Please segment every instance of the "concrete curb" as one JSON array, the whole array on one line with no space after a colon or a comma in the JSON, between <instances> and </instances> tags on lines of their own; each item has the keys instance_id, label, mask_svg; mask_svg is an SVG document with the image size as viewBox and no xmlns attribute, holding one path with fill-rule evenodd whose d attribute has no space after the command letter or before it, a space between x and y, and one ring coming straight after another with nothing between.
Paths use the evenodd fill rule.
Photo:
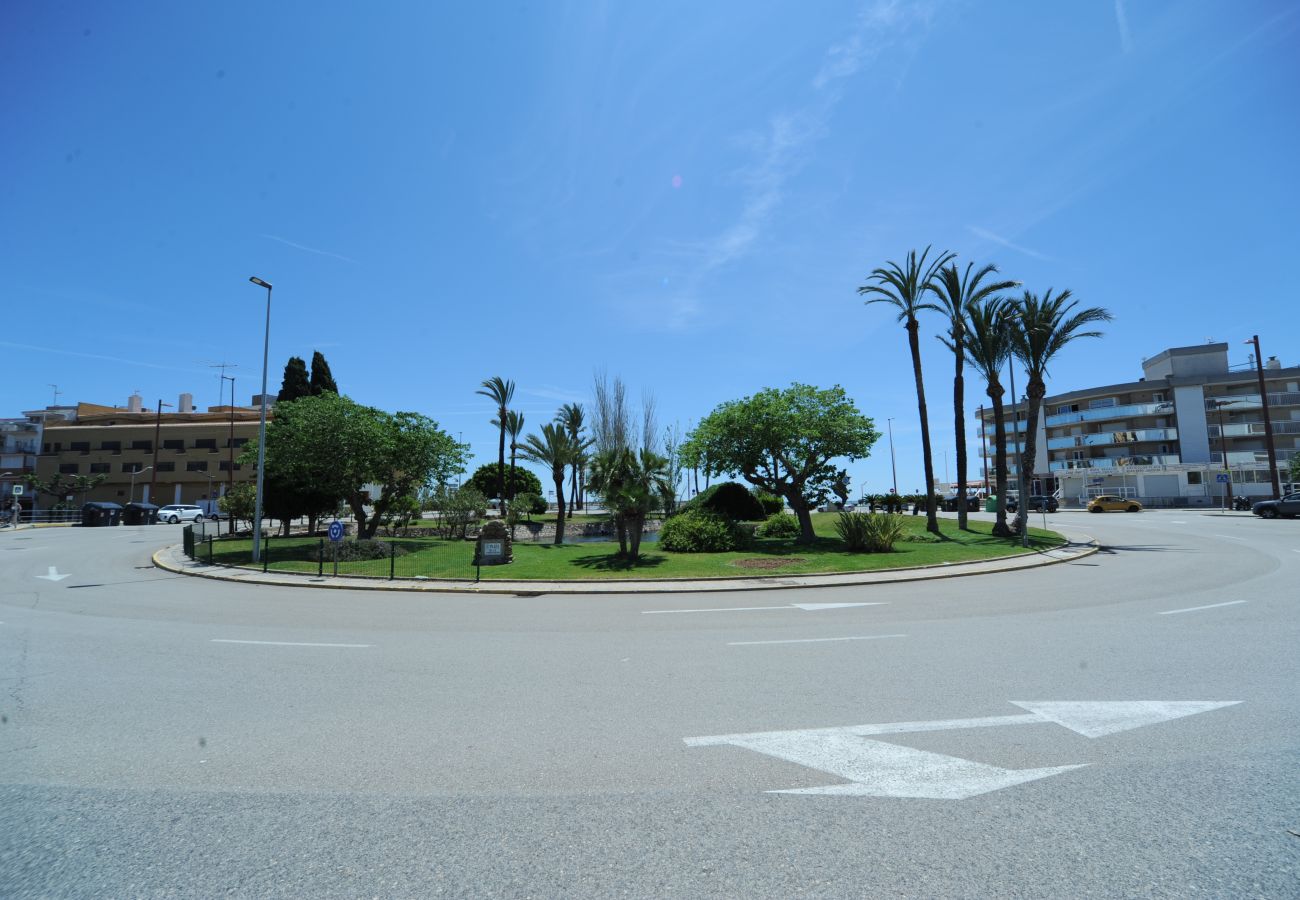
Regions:
<instances>
[{"instance_id":1,"label":"concrete curb","mask_svg":"<svg viewBox=\"0 0 1300 900\"><path fill-rule=\"evenodd\" d=\"M152 555L154 566L178 574L246 584L307 587L329 589L471 594L531 595L558 594L695 593L876 585L932 580L1014 571L1076 561L1099 551L1096 541L1087 535L1085 542L1072 541L1054 549L968 562L864 572L704 579L615 580L550 582L536 581L506 581L470 582L383 578L362 576L318 577L306 574L268 572L211 565L187 558L179 544L163 547Z\"/></svg>"}]
</instances>

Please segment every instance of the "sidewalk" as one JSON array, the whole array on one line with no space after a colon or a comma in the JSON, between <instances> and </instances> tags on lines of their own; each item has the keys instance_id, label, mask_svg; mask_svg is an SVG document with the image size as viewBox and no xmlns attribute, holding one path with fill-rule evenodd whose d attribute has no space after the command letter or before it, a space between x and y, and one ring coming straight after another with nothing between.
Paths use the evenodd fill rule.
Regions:
<instances>
[{"instance_id":1,"label":"sidewalk","mask_svg":"<svg viewBox=\"0 0 1300 900\"><path fill-rule=\"evenodd\" d=\"M1077 560L1097 552L1097 543L1090 538L1083 542L1073 542L1051 550L970 562L869 572L814 575L781 575L714 579L597 580L583 581L518 581L496 580L476 582L362 577L318 577L310 574L273 572L210 565L187 558L178 543L155 552L153 564L169 572L247 584L354 590L416 591L424 592L502 594L597 594L717 592L870 585L920 581L1015 571Z\"/></svg>"}]
</instances>

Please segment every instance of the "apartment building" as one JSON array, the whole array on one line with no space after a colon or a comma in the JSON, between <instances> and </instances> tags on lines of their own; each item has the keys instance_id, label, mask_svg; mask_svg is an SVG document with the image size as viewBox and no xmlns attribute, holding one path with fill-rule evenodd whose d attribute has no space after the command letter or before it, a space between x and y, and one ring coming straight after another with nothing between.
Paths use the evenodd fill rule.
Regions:
<instances>
[{"instance_id":1,"label":"apartment building","mask_svg":"<svg viewBox=\"0 0 1300 900\"><path fill-rule=\"evenodd\" d=\"M1268 497L1272 493L1258 376L1253 363L1230 368L1227 343L1211 343L1199 346L1170 348L1142 362L1143 376L1136 381L1079 390L1044 398L1036 439L1038 452L1031 485L1033 493L1057 493L1066 505L1083 505L1089 497L1104 493L1131 496L1155 506L1209 506L1222 504L1229 490L1236 496ZM1263 365L1279 479L1287 483L1290 459L1300 452L1300 367L1285 367L1274 357ZM1015 436L1022 441L1026 424L1024 405L1006 405L1009 456L1005 463L1010 478L1016 478ZM985 409L980 415L984 439L985 473L994 474L992 411Z\"/></svg>"},{"instance_id":2,"label":"apartment building","mask_svg":"<svg viewBox=\"0 0 1300 900\"><path fill-rule=\"evenodd\" d=\"M70 417L45 422L35 468L38 478L47 480L56 473L69 477L103 475L106 479L83 496L75 496L74 503L96 500L124 503L133 499L159 504L190 503L219 498L234 484L255 479L255 466L243 466L237 461L245 443L257 440L260 410L256 405L247 407L213 406L204 412L194 409L191 394L182 394L173 409L145 409L139 395L133 395L125 408L79 403ZM52 506L56 500L47 495L38 500L41 507Z\"/></svg>"},{"instance_id":3,"label":"apartment building","mask_svg":"<svg viewBox=\"0 0 1300 900\"><path fill-rule=\"evenodd\" d=\"M40 410L24 411L22 418L0 419L0 491L0 506L11 497L14 485L24 485L27 476L35 473L44 425L48 421L61 421L75 416L76 408L72 406L51 406ZM32 509L34 500L29 493L24 492L18 499L25 509Z\"/></svg>"}]
</instances>

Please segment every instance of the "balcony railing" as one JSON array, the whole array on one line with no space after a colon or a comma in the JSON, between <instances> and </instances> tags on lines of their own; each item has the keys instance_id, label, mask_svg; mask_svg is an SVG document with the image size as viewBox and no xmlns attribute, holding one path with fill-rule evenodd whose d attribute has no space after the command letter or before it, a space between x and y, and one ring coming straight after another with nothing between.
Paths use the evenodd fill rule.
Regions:
<instances>
[{"instance_id":1,"label":"balcony railing","mask_svg":"<svg viewBox=\"0 0 1300 900\"><path fill-rule=\"evenodd\" d=\"M1181 465L1181 457L1177 454L1157 454L1155 455L1140 455L1112 458L1100 458L1051 461L1050 471L1059 471L1079 469L1115 469L1139 466Z\"/></svg>"},{"instance_id":2,"label":"balcony railing","mask_svg":"<svg viewBox=\"0 0 1300 900\"><path fill-rule=\"evenodd\" d=\"M1265 432L1264 424L1260 422L1252 422L1250 423L1240 423L1224 424L1223 430L1227 437L1264 436ZM1280 422L1272 422L1272 429L1274 434L1300 434L1300 421L1285 420ZM1214 438L1219 437L1220 426L1216 424L1209 426L1208 431L1210 436Z\"/></svg>"},{"instance_id":3,"label":"balcony railing","mask_svg":"<svg viewBox=\"0 0 1300 900\"><path fill-rule=\"evenodd\" d=\"M1205 405L1207 411L1215 413L1221 406L1225 409L1232 410L1263 408L1259 394L1245 394L1206 398ZM1300 406L1300 392L1268 392L1268 401L1271 407L1294 406Z\"/></svg>"},{"instance_id":4,"label":"balcony railing","mask_svg":"<svg viewBox=\"0 0 1300 900\"><path fill-rule=\"evenodd\" d=\"M1049 438L1047 442L1048 449L1067 449L1075 447L1100 446L1148 441L1157 442L1173 441L1177 439L1177 428L1158 428L1129 431L1103 432L1094 434L1076 435Z\"/></svg>"},{"instance_id":5,"label":"balcony railing","mask_svg":"<svg viewBox=\"0 0 1300 900\"><path fill-rule=\"evenodd\" d=\"M1065 413L1050 414L1046 417L1045 424L1049 427L1085 422L1095 422L1144 416L1171 415L1174 411L1173 402L1133 404L1103 408L1097 408Z\"/></svg>"}]
</instances>

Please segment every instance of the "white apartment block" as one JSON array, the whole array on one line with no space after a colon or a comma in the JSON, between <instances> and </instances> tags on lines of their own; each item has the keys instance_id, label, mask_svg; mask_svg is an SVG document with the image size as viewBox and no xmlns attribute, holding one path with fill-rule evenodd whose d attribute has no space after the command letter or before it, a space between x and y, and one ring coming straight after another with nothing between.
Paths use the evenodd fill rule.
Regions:
<instances>
[{"instance_id":1,"label":"white apartment block","mask_svg":"<svg viewBox=\"0 0 1300 900\"><path fill-rule=\"evenodd\" d=\"M1085 505L1089 497L1107 493L1135 497L1150 506L1221 506L1229 489L1233 496L1266 497L1272 494L1261 397L1255 364L1229 368L1227 343L1210 344L1168 349L1142 362L1144 376L1137 381L1086 389L1045 397L1039 419L1036 461L1030 493L1056 494L1066 506ZM1284 367L1272 357L1263 366L1279 478L1286 489L1290 459L1300 452L1300 367ZM1025 409L1007 402L1005 413L1008 442L1007 470L1014 486L1016 475L1015 437L1023 438ZM994 427L990 408L980 412L985 473L993 483Z\"/></svg>"}]
</instances>

